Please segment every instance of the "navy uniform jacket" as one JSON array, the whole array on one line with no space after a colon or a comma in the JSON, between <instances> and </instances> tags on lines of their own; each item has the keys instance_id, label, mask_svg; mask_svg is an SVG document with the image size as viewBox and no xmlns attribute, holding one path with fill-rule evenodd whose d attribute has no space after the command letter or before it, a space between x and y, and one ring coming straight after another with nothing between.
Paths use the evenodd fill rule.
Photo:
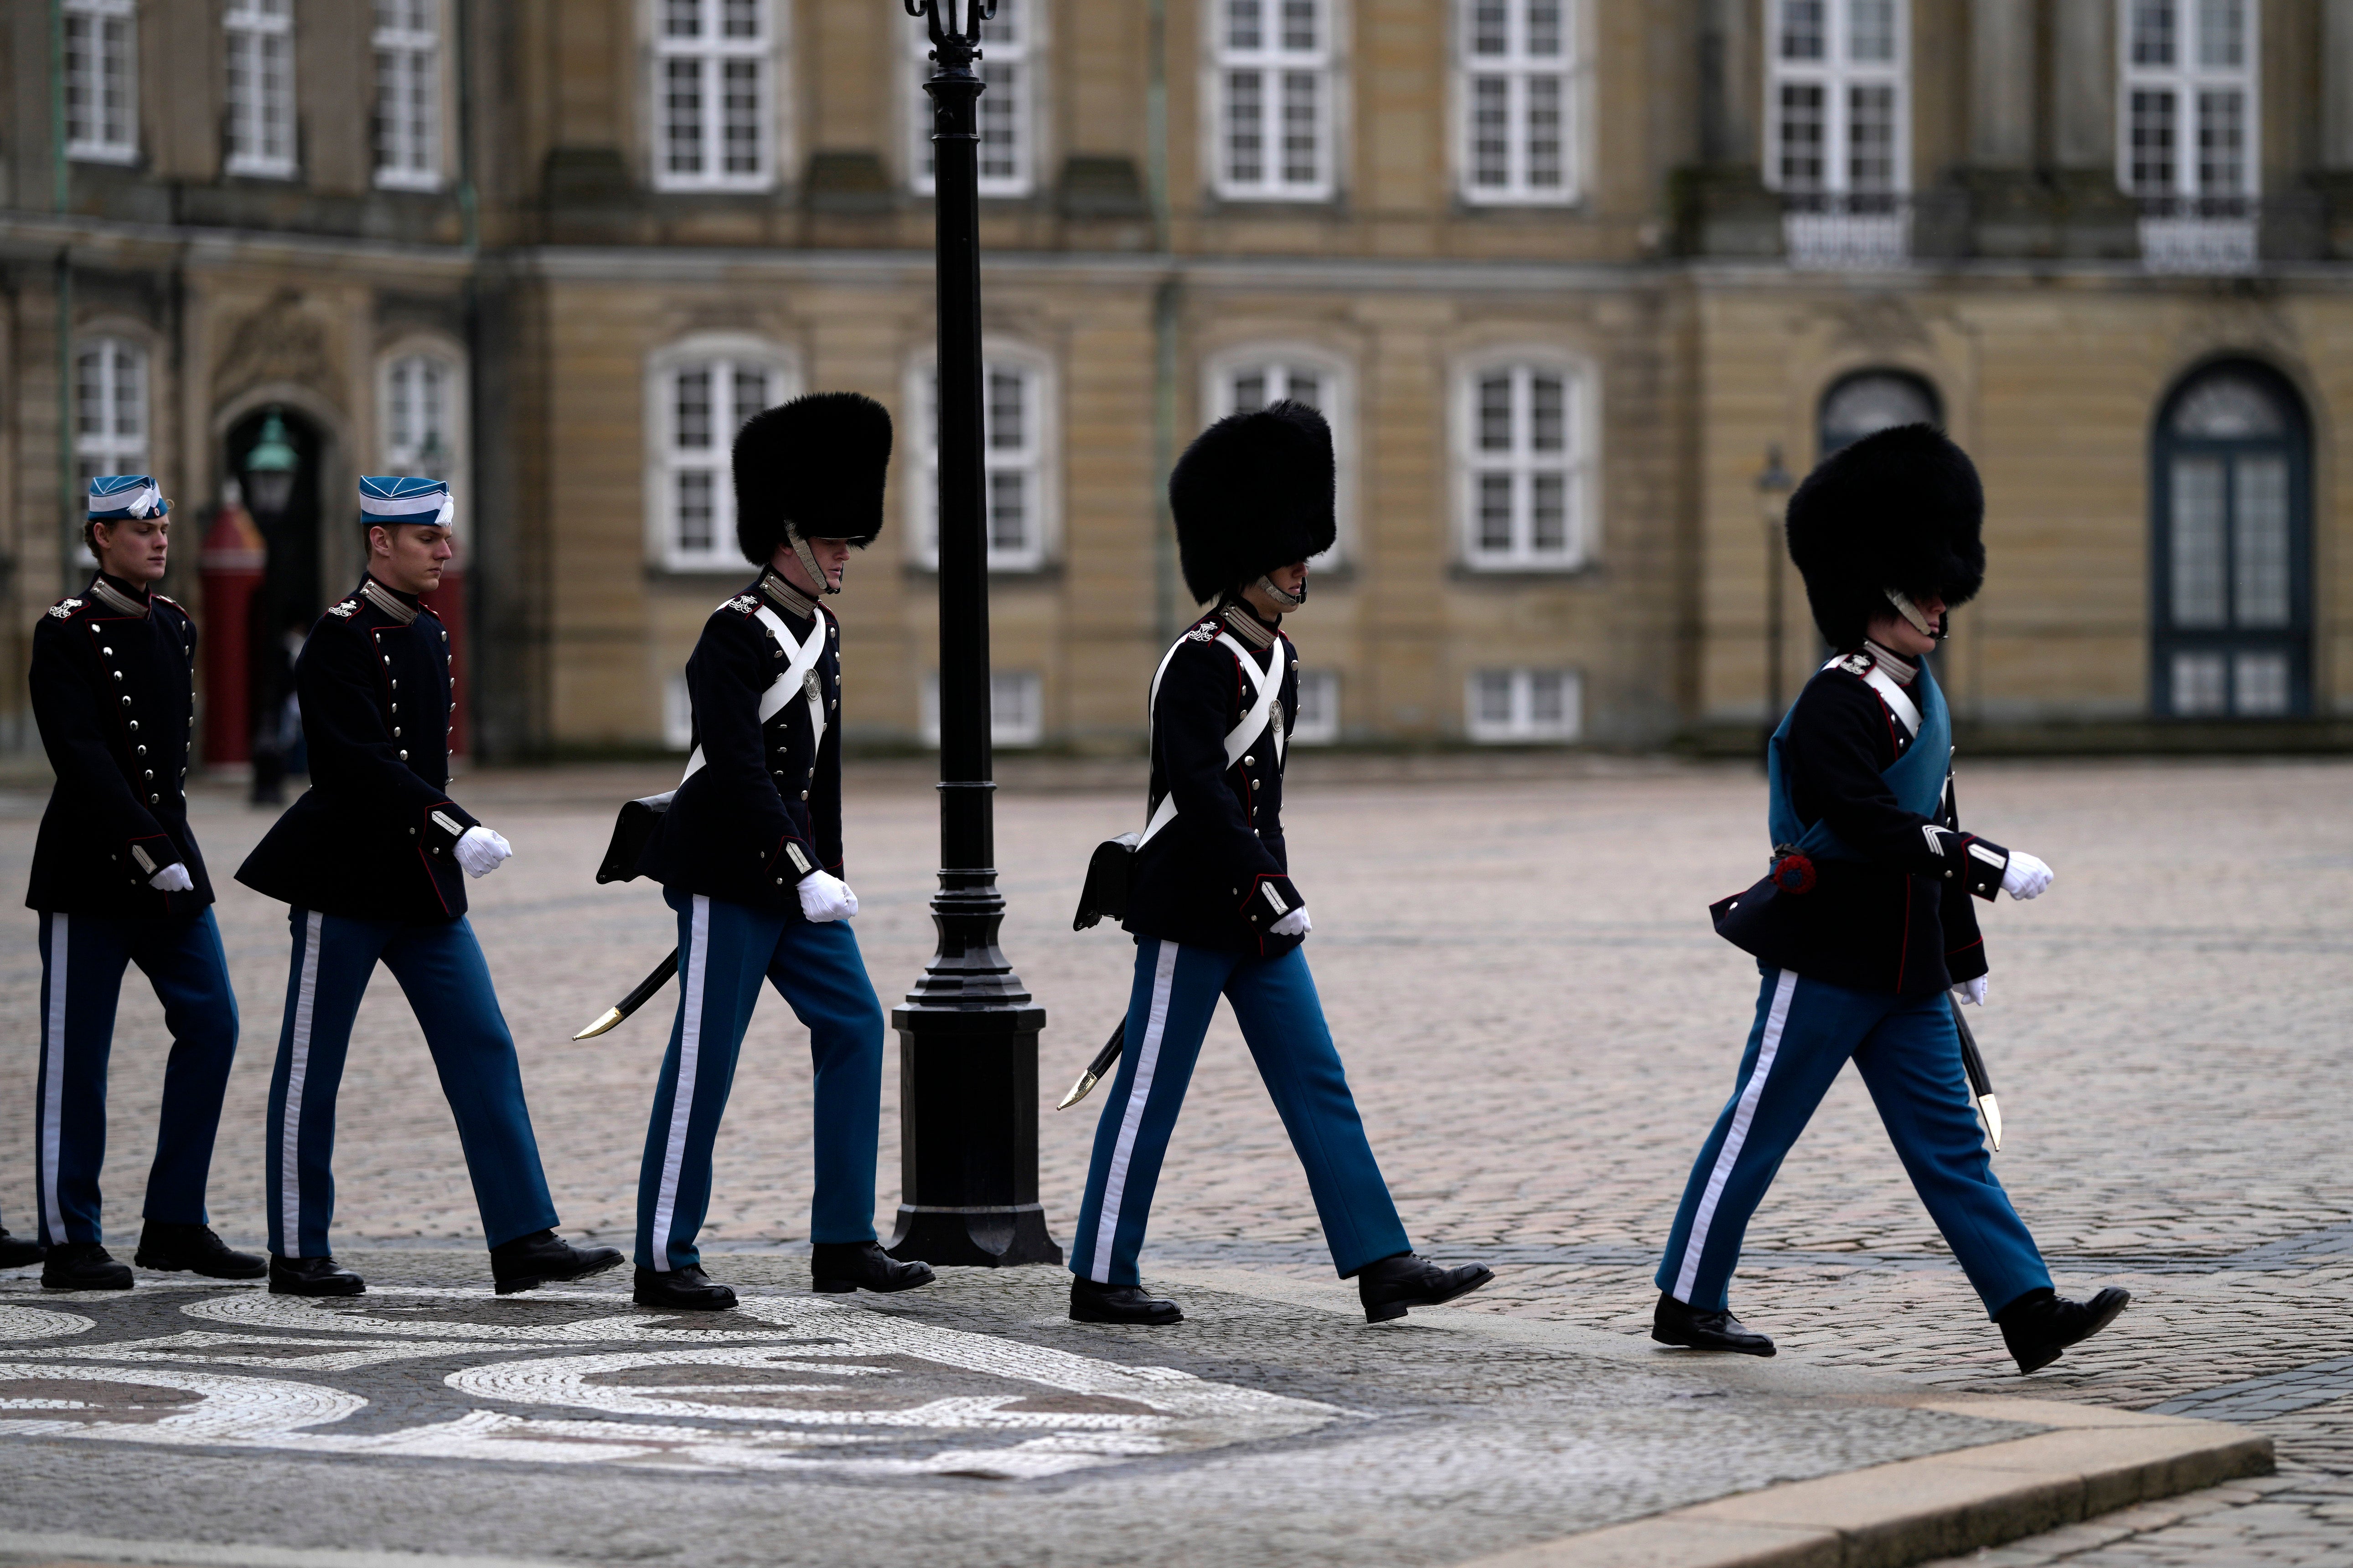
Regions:
<instances>
[{"instance_id":1,"label":"navy uniform jacket","mask_svg":"<svg viewBox=\"0 0 2353 1568\"><path fill-rule=\"evenodd\" d=\"M759 579L712 612L685 668L692 716L692 742L705 764L681 783L640 855L638 871L670 888L801 919L797 884L816 869L842 875L839 700L839 626L830 614L765 571ZM763 726L758 718L760 698L783 672L789 656L757 616L764 603L802 640L821 621L827 643L809 672L826 720L822 738L814 736L806 681Z\"/></svg>"},{"instance_id":2,"label":"navy uniform jacket","mask_svg":"<svg viewBox=\"0 0 2353 1568\"><path fill-rule=\"evenodd\" d=\"M29 676L33 709L57 780L38 831L26 903L37 910L111 917L191 915L213 902L213 891L187 819L185 792L194 697L196 633L191 616L174 601L100 574L82 595L59 601L36 624ZM185 864L195 887L185 893L164 893L148 886L153 873L173 861Z\"/></svg>"},{"instance_id":3,"label":"navy uniform jacket","mask_svg":"<svg viewBox=\"0 0 2353 1568\"><path fill-rule=\"evenodd\" d=\"M1951 777L1933 821L1901 808L1882 774L1912 743L1905 728L1865 679L1872 655L1861 651L1818 672L1800 694L1791 714L1787 752L1793 806L1807 825L1823 819L1863 860L1813 858L1817 884L1803 894L1781 891L1769 878L1715 908L1719 933L1770 966L1849 988L1910 996L1926 994L1989 972L1971 896L1989 900L1999 891L2010 852L1960 830Z\"/></svg>"},{"instance_id":4,"label":"navy uniform jacket","mask_svg":"<svg viewBox=\"0 0 2353 1568\"><path fill-rule=\"evenodd\" d=\"M237 872L237 879L265 895L311 911L375 921L446 923L465 914L464 878L452 847L478 821L447 797L452 684L447 628L418 599L364 577L353 595L329 607L311 630L296 662L296 683L313 786L288 809Z\"/></svg>"},{"instance_id":5,"label":"navy uniform jacket","mask_svg":"<svg viewBox=\"0 0 2353 1568\"><path fill-rule=\"evenodd\" d=\"M1267 632L1246 607L1235 604L1204 618L1184 632L1162 675L1151 714L1150 805L1173 792L1178 816L1135 852L1124 924L1130 932L1187 944L1279 957L1303 939L1268 935L1267 928L1303 900L1290 879L1281 814L1284 749L1274 746L1273 728L1279 725L1287 742L1298 704L1296 659L1286 637L1273 630L1275 646L1261 652L1236 633L1263 672L1278 651L1287 659L1284 678L1269 729L1229 768L1224 741L1254 702L1258 691L1230 647L1217 640L1233 615Z\"/></svg>"}]
</instances>

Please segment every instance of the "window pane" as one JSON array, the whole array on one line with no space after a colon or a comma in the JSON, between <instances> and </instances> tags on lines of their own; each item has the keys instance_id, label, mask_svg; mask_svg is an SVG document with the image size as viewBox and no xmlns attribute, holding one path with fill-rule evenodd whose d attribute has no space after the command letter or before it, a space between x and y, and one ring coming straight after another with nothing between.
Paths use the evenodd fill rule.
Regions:
<instances>
[{"instance_id":1,"label":"window pane","mask_svg":"<svg viewBox=\"0 0 2353 1568\"><path fill-rule=\"evenodd\" d=\"M1257 50L1264 46L1263 0L1227 0L1227 40L1229 47L1238 50Z\"/></svg>"},{"instance_id":2,"label":"window pane","mask_svg":"<svg viewBox=\"0 0 2353 1568\"><path fill-rule=\"evenodd\" d=\"M80 437L103 437L107 432L107 381L104 350L82 353L77 359L77 434Z\"/></svg>"},{"instance_id":3,"label":"window pane","mask_svg":"<svg viewBox=\"0 0 2353 1568\"><path fill-rule=\"evenodd\" d=\"M1288 399L1319 410L1323 407L1322 381L1317 373L1293 365L1287 373L1284 396Z\"/></svg>"},{"instance_id":4,"label":"window pane","mask_svg":"<svg viewBox=\"0 0 2353 1568\"><path fill-rule=\"evenodd\" d=\"M665 119L668 170L673 174L698 174L704 173L702 61L690 58L665 61Z\"/></svg>"},{"instance_id":5,"label":"window pane","mask_svg":"<svg viewBox=\"0 0 2353 1568\"><path fill-rule=\"evenodd\" d=\"M1527 113L1526 141L1527 157L1526 180L1530 188L1556 189L1563 184L1561 79L1552 75L1531 75L1526 79Z\"/></svg>"},{"instance_id":6,"label":"window pane","mask_svg":"<svg viewBox=\"0 0 2353 1568\"><path fill-rule=\"evenodd\" d=\"M2134 0L2131 9L2131 59L2136 66L2171 66L2176 62L2176 0Z\"/></svg>"},{"instance_id":7,"label":"window pane","mask_svg":"<svg viewBox=\"0 0 2353 1568\"><path fill-rule=\"evenodd\" d=\"M1566 722L1566 680L1561 671L1534 671L1530 677L1530 721L1537 728L1557 729Z\"/></svg>"},{"instance_id":8,"label":"window pane","mask_svg":"<svg viewBox=\"0 0 2353 1568\"><path fill-rule=\"evenodd\" d=\"M1786 60L1821 60L1826 53L1824 0L1782 0L1779 41L1780 58Z\"/></svg>"},{"instance_id":9,"label":"window pane","mask_svg":"<svg viewBox=\"0 0 2353 1568\"><path fill-rule=\"evenodd\" d=\"M2227 710L2224 657L2219 653L2177 653L2173 659L2171 674L2171 711L2180 715L2218 714Z\"/></svg>"},{"instance_id":10,"label":"window pane","mask_svg":"<svg viewBox=\"0 0 2353 1568\"><path fill-rule=\"evenodd\" d=\"M767 372L755 368L738 368L733 374L733 405L731 424L738 428L751 416L770 405Z\"/></svg>"},{"instance_id":11,"label":"window pane","mask_svg":"<svg viewBox=\"0 0 2353 1568\"><path fill-rule=\"evenodd\" d=\"M2211 457L2176 458L2172 471L2171 565L2174 624L2186 627L2221 626L2225 624L2225 499L2223 462Z\"/></svg>"},{"instance_id":12,"label":"window pane","mask_svg":"<svg viewBox=\"0 0 2353 1568\"><path fill-rule=\"evenodd\" d=\"M997 552L1014 552L1027 551L1029 542L1030 512L1029 501L1029 473L1023 469L997 469L988 473L988 509L989 549Z\"/></svg>"},{"instance_id":13,"label":"window pane","mask_svg":"<svg viewBox=\"0 0 2353 1568\"><path fill-rule=\"evenodd\" d=\"M1896 58L1896 21L1894 0L1850 0L1849 21L1849 57L1852 61L1874 63L1892 62Z\"/></svg>"},{"instance_id":14,"label":"window pane","mask_svg":"<svg viewBox=\"0 0 2353 1568\"><path fill-rule=\"evenodd\" d=\"M1478 477L1478 539L1480 551L1490 552L1509 552L1514 542L1514 482L1509 473L1484 473Z\"/></svg>"},{"instance_id":15,"label":"window pane","mask_svg":"<svg viewBox=\"0 0 2353 1568\"><path fill-rule=\"evenodd\" d=\"M1253 370L1239 374L1232 381L1233 407L1236 412L1246 412L1264 407L1270 400L1267 395L1267 377L1265 372Z\"/></svg>"},{"instance_id":16,"label":"window pane","mask_svg":"<svg viewBox=\"0 0 2353 1568\"><path fill-rule=\"evenodd\" d=\"M677 544L681 551L690 552L709 552L716 547L713 474L706 470L685 470L676 475L677 496L676 510Z\"/></svg>"},{"instance_id":17,"label":"window pane","mask_svg":"<svg viewBox=\"0 0 2353 1568\"><path fill-rule=\"evenodd\" d=\"M702 14L703 0L665 0L663 28L665 36L671 38L696 38L702 36Z\"/></svg>"},{"instance_id":18,"label":"window pane","mask_svg":"<svg viewBox=\"0 0 2353 1568\"><path fill-rule=\"evenodd\" d=\"M1811 192L1822 189L1825 154L1824 89L1815 84L1784 83L1780 89L1779 146L1778 152L1779 176L1783 188L1795 192Z\"/></svg>"},{"instance_id":19,"label":"window pane","mask_svg":"<svg viewBox=\"0 0 2353 1568\"><path fill-rule=\"evenodd\" d=\"M1012 182L1021 179L1018 142L1021 79L1019 65L983 62L982 74L987 89L977 100L979 138L979 178L989 181Z\"/></svg>"},{"instance_id":20,"label":"window pane","mask_svg":"<svg viewBox=\"0 0 2353 1568\"><path fill-rule=\"evenodd\" d=\"M113 400L111 434L126 447L143 439L144 413L143 361L130 350L118 346L111 352Z\"/></svg>"},{"instance_id":21,"label":"window pane","mask_svg":"<svg viewBox=\"0 0 2353 1568\"><path fill-rule=\"evenodd\" d=\"M1532 427L1532 447L1535 452L1556 453L1566 450L1565 383L1558 375L1537 375L1531 378L1530 386L1533 410Z\"/></svg>"},{"instance_id":22,"label":"window pane","mask_svg":"<svg viewBox=\"0 0 2353 1568\"><path fill-rule=\"evenodd\" d=\"M1482 450L1507 452L1513 448L1512 380L1508 374L1482 377L1478 385L1478 445Z\"/></svg>"},{"instance_id":23,"label":"window pane","mask_svg":"<svg viewBox=\"0 0 2353 1568\"><path fill-rule=\"evenodd\" d=\"M1504 0L1477 0L1471 7L1471 52L1475 55L1493 56L1505 54L1508 49L1508 30Z\"/></svg>"},{"instance_id":24,"label":"window pane","mask_svg":"<svg viewBox=\"0 0 2353 1568\"><path fill-rule=\"evenodd\" d=\"M2244 0L2200 0L2198 25L2198 51L2200 66L2209 68L2235 68L2245 64L2244 17Z\"/></svg>"},{"instance_id":25,"label":"window pane","mask_svg":"<svg viewBox=\"0 0 2353 1568\"><path fill-rule=\"evenodd\" d=\"M2179 402L2170 423L2176 434L2214 439L2231 439L2284 434L2287 423L2269 391L2251 377L2220 373L2204 377Z\"/></svg>"},{"instance_id":26,"label":"window pane","mask_svg":"<svg viewBox=\"0 0 2353 1568\"><path fill-rule=\"evenodd\" d=\"M1239 184L1257 184L1264 179L1263 74L1256 71L1229 71L1227 79L1227 178Z\"/></svg>"},{"instance_id":27,"label":"window pane","mask_svg":"<svg viewBox=\"0 0 2353 1568\"><path fill-rule=\"evenodd\" d=\"M712 446L713 424L712 372L706 367L681 371L675 377L675 442L681 449L708 449Z\"/></svg>"},{"instance_id":28,"label":"window pane","mask_svg":"<svg viewBox=\"0 0 2353 1568\"><path fill-rule=\"evenodd\" d=\"M1566 504L1566 477L1558 473L1538 473L1533 479L1532 545L1538 553L1563 553L1567 548L1567 528Z\"/></svg>"},{"instance_id":29,"label":"window pane","mask_svg":"<svg viewBox=\"0 0 2353 1568\"><path fill-rule=\"evenodd\" d=\"M757 60L728 59L721 62L723 79L723 167L730 174L756 175L761 173L760 107L762 66Z\"/></svg>"},{"instance_id":30,"label":"window pane","mask_svg":"<svg viewBox=\"0 0 2353 1568\"><path fill-rule=\"evenodd\" d=\"M1558 57L1563 51L1562 7L1558 0L1528 0L1526 10L1526 30L1525 53L1531 57L1545 58Z\"/></svg>"},{"instance_id":31,"label":"window pane","mask_svg":"<svg viewBox=\"0 0 2353 1568\"><path fill-rule=\"evenodd\" d=\"M1291 51L1314 51L1320 47L1319 8L1318 0L1282 0L1282 47Z\"/></svg>"},{"instance_id":32,"label":"window pane","mask_svg":"<svg viewBox=\"0 0 2353 1568\"><path fill-rule=\"evenodd\" d=\"M2135 89L2130 98L2129 161L2132 189L2135 195L2156 196L2173 194L2176 184L2176 153L2174 118L2175 94L2170 91Z\"/></svg>"},{"instance_id":33,"label":"window pane","mask_svg":"<svg viewBox=\"0 0 2353 1568\"><path fill-rule=\"evenodd\" d=\"M1320 75L1310 70L1283 73L1283 181L1288 184L1303 184L1317 183L1320 176Z\"/></svg>"},{"instance_id":34,"label":"window pane","mask_svg":"<svg viewBox=\"0 0 2353 1568\"><path fill-rule=\"evenodd\" d=\"M1509 726L1513 720L1513 678L1509 671L1483 671L1479 673L1476 685L1478 718L1483 725Z\"/></svg>"},{"instance_id":35,"label":"window pane","mask_svg":"<svg viewBox=\"0 0 2353 1568\"><path fill-rule=\"evenodd\" d=\"M1026 405L1027 375L1019 371L989 370L987 377L987 438L990 450L1018 453L1026 449L1029 439Z\"/></svg>"},{"instance_id":36,"label":"window pane","mask_svg":"<svg viewBox=\"0 0 2353 1568\"><path fill-rule=\"evenodd\" d=\"M2290 624L2288 471L2284 457L2264 455L2241 457L2236 465L2237 495L2233 519L2233 574L2235 623L2245 627L2278 627Z\"/></svg>"},{"instance_id":37,"label":"window pane","mask_svg":"<svg viewBox=\"0 0 2353 1568\"><path fill-rule=\"evenodd\" d=\"M756 39L760 35L760 0L723 0L721 29L723 37L735 39Z\"/></svg>"},{"instance_id":38,"label":"window pane","mask_svg":"<svg viewBox=\"0 0 2353 1568\"><path fill-rule=\"evenodd\" d=\"M2232 710L2242 715L2273 715L2287 713L2290 706L2289 663L2284 652L2239 652L2233 659Z\"/></svg>"},{"instance_id":39,"label":"window pane","mask_svg":"<svg viewBox=\"0 0 2353 1568\"><path fill-rule=\"evenodd\" d=\"M1507 187L1510 181L1509 149L1509 79L1502 76L1475 76L1470 81L1472 125L1471 141L1471 175L1473 185L1494 188Z\"/></svg>"},{"instance_id":40,"label":"window pane","mask_svg":"<svg viewBox=\"0 0 2353 1568\"><path fill-rule=\"evenodd\" d=\"M1859 85L1850 88L1849 151L1849 190L1856 192L1889 192L1894 188L1894 88L1887 85Z\"/></svg>"},{"instance_id":41,"label":"window pane","mask_svg":"<svg viewBox=\"0 0 2353 1568\"><path fill-rule=\"evenodd\" d=\"M2244 190L2244 95L2237 89L2201 90L2198 94L2198 192L2205 195L2234 195Z\"/></svg>"}]
</instances>

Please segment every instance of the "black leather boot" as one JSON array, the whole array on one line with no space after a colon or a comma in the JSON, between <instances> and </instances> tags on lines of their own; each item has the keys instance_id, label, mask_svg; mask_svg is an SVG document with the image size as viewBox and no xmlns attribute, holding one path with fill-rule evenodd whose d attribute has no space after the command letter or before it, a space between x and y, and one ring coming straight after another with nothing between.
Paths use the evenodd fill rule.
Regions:
<instances>
[{"instance_id":1,"label":"black leather boot","mask_svg":"<svg viewBox=\"0 0 2353 1568\"><path fill-rule=\"evenodd\" d=\"M2129 1304L2130 1293L2120 1288L2105 1288L2089 1300L2081 1302L2063 1298L2047 1289L2035 1290L2006 1306L1997 1316L2007 1347L2024 1375L2056 1362L2066 1349L2104 1330Z\"/></svg>"},{"instance_id":2,"label":"black leather boot","mask_svg":"<svg viewBox=\"0 0 2353 1568\"><path fill-rule=\"evenodd\" d=\"M11 1268L26 1267L42 1260L46 1250L37 1240L12 1236L4 1229L0 1229L0 1268Z\"/></svg>"},{"instance_id":3,"label":"black leather boot","mask_svg":"<svg viewBox=\"0 0 2353 1568\"><path fill-rule=\"evenodd\" d=\"M1139 1286L1102 1284L1073 1276L1069 1317L1080 1322L1166 1326L1184 1321L1184 1315L1175 1301L1150 1297Z\"/></svg>"},{"instance_id":4,"label":"black leather boot","mask_svg":"<svg viewBox=\"0 0 2353 1568\"><path fill-rule=\"evenodd\" d=\"M268 1263L269 1293L317 1298L358 1296L365 1291L363 1277L338 1265L331 1256L290 1258L272 1254Z\"/></svg>"},{"instance_id":5,"label":"black leather boot","mask_svg":"<svg viewBox=\"0 0 2353 1568\"><path fill-rule=\"evenodd\" d=\"M1771 1357L1777 1352L1774 1343L1767 1336L1748 1329L1726 1310L1701 1310L1662 1291L1654 1312L1651 1338L1660 1343L1694 1349Z\"/></svg>"},{"instance_id":6,"label":"black leather boot","mask_svg":"<svg viewBox=\"0 0 2353 1568\"><path fill-rule=\"evenodd\" d=\"M1410 1306L1441 1304L1492 1282L1492 1269L1477 1264L1447 1268L1419 1254L1406 1252L1367 1265L1357 1272L1360 1299L1368 1322L1387 1321L1406 1316Z\"/></svg>"},{"instance_id":7,"label":"black leather boot","mask_svg":"<svg viewBox=\"0 0 2353 1568\"><path fill-rule=\"evenodd\" d=\"M43 1260L41 1282L45 1289L81 1290L99 1289L131 1289L134 1284L131 1268L112 1259L100 1244L67 1242L48 1247Z\"/></svg>"},{"instance_id":8,"label":"black leather boot","mask_svg":"<svg viewBox=\"0 0 2353 1568\"><path fill-rule=\"evenodd\" d=\"M902 1262L890 1258L875 1241L855 1243L813 1244L811 1268L813 1290L825 1293L847 1293L861 1289L886 1293L918 1288L934 1282L935 1276L929 1265L919 1261Z\"/></svg>"},{"instance_id":9,"label":"black leather boot","mask_svg":"<svg viewBox=\"0 0 2353 1568\"><path fill-rule=\"evenodd\" d=\"M206 1225L150 1221L145 1222L133 1261L138 1268L161 1271L190 1271L207 1278L228 1279L263 1279L269 1268L263 1257L230 1250Z\"/></svg>"},{"instance_id":10,"label":"black leather boot","mask_svg":"<svg viewBox=\"0 0 2353 1568\"><path fill-rule=\"evenodd\" d=\"M691 1265L669 1271L657 1271L642 1268L636 1268L633 1299L638 1306L679 1310L721 1310L733 1309L738 1302L732 1289L709 1279L698 1265Z\"/></svg>"},{"instance_id":11,"label":"black leather boot","mask_svg":"<svg viewBox=\"0 0 2353 1568\"><path fill-rule=\"evenodd\" d=\"M495 1246L490 1250L496 1293L501 1296L531 1290L547 1283L566 1281L591 1276L618 1266L624 1260L621 1251L610 1247L578 1247L559 1238L553 1230L544 1230Z\"/></svg>"}]
</instances>

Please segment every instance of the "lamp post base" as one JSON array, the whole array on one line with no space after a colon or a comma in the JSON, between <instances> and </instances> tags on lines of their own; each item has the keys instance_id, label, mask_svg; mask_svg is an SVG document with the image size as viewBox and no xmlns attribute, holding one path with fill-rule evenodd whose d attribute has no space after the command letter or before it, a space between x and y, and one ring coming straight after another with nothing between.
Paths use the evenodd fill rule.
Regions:
<instances>
[{"instance_id":1,"label":"lamp post base","mask_svg":"<svg viewBox=\"0 0 2353 1568\"><path fill-rule=\"evenodd\" d=\"M1043 1007L962 1007L903 1006L891 1015L901 1043L902 1201L887 1250L893 1258L941 1265L993 1267L1062 1262L1064 1254L1050 1234L1038 1191L1038 1037L1046 1019Z\"/></svg>"}]
</instances>

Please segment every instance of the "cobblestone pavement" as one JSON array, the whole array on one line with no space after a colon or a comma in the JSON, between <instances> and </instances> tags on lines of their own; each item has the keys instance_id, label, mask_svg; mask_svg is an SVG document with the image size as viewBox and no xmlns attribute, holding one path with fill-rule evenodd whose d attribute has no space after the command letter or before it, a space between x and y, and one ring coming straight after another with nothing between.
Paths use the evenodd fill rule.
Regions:
<instances>
[{"instance_id":1,"label":"cobblestone pavement","mask_svg":"<svg viewBox=\"0 0 2353 1568\"><path fill-rule=\"evenodd\" d=\"M2278 1439L2281 1476L2007 1548L2007 1561L2353 1563L2353 1364L2342 1331L2353 1296L2353 1142L2344 1137L2353 1047L2353 765L2337 763L1968 765L1959 781L1965 823L2052 862L2059 879L2043 900L1987 911L1993 996L1977 1028L2002 1092L2007 1143L1996 1164L2068 1290L2121 1282L2137 1304L2105 1337L2022 1385L1908 1188L1854 1077L1841 1079L1752 1228L1735 1306L1797 1358L1989 1390L2244 1420ZM1475 1307L1636 1335L1647 1325L1650 1272L1696 1143L1727 1089L1756 989L1753 967L1708 931L1704 906L1752 878L1761 860L1762 785L1746 770L1524 759L1367 784L1347 758L1308 758L1293 787L1293 859L1317 921L1308 949L1373 1140L1418 1246L1499 1266ZM670 1009L666 1000L595 1045L566 1041L670 946L670 918L651 889L589 884L617 799L661 784L649 771L481 775L458 792L519 854L477 889L476 922L523 1053L534 1118L567 1229L627 1242L645 1110ZM1221 1019L1205 1053L1162 1181L1148 1258L1329 1278L1303 1180L1230 1024ZM1050 769L999 793L997 852L1011 908L1004 943L1050 1014L1040 1081L1050 1106L1124 1004L1130 950L1114 931L1071 932L1068 918L1088 848L1140 815L1134 788L1051 791ZM396 989L378 984L356 1034L339 1126L339 1237L458 1242L479 1234L447 1111ZM806 1236L808 1079L782 1006L768 1003L748 1040L719 1155L711 1243L771 1247ZM848 832L861 945L887 1004L927 959L934 799L913 768L860 772ZM220 910L247 1026L214 1181L216 1221L232 1237L261 1234L260 1121L289 949L282 910L233 889ZM22 1229L31 1203L29 1088L38 973L28 912L0 916L0 1016L18 1021L17 1091L0 1095L0 1209ZM112 1225L128 1236L159 1088L159 1013L135 984L126 989L112 1091ZM1042 1120L1043 1199L1061 1236L1074 1220L1097 1101ZM208 797L196 820L223 880L267 820ZM37 802L0 824L0 886L23 876ZM885 1104L881 1219L896 1200L896 1121Z\"/></svg>"}]
</instances>

